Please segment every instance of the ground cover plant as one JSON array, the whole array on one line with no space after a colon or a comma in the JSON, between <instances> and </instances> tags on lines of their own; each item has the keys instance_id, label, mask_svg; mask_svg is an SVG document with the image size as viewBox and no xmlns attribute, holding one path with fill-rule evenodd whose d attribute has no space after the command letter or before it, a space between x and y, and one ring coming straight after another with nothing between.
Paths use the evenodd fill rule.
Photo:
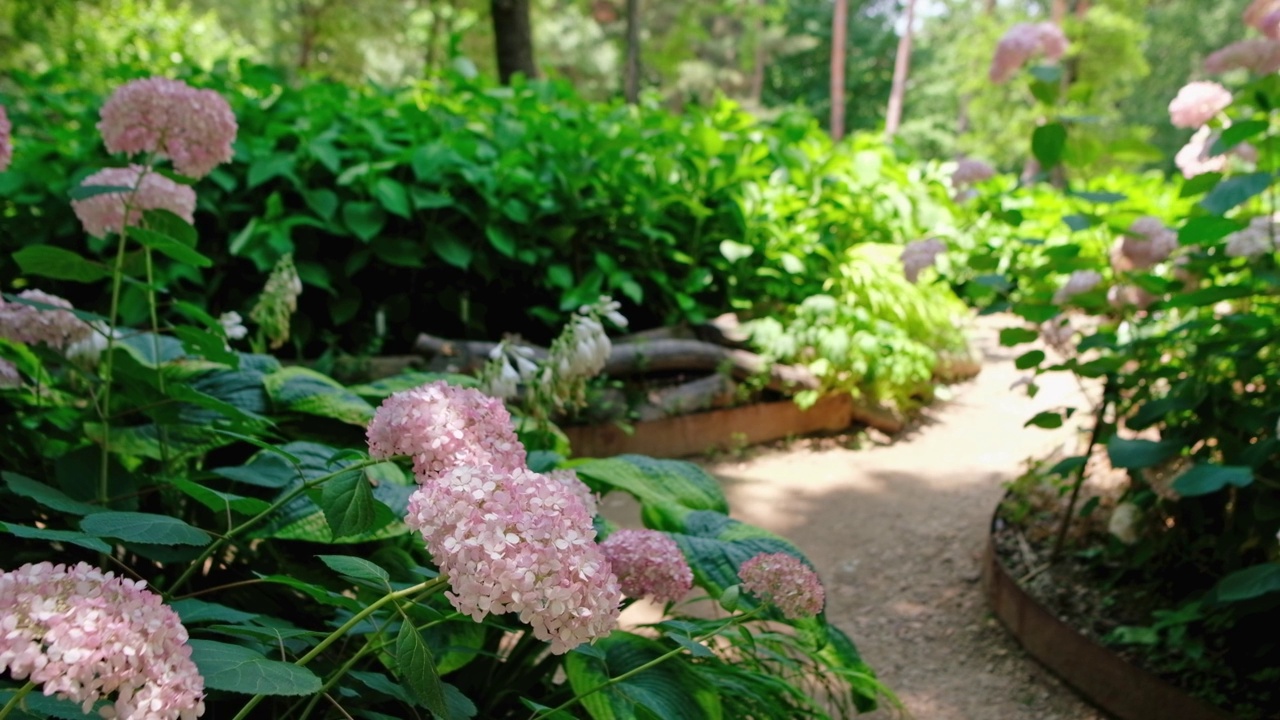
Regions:
<instances>
[{"instance_id":1,"label":"ground cover plant","mask_svg":"<svg viewBox=\"0 0 1280 720\"><path fill-rule=\"evenodd\" d=\"M127 163L86 174L65 199L91 239L86 248L30 243L12 254L24 287L0 303L0 525L7 556L0 574L0 718L101 716L126 718L259 717L618 718L845 717L892 700L845 634L825 621L822 584L802 554L783 538L733 519L717 481L693 464L634 456L572 460L544 408L573 402L609 344L601 319L618 322L617 306L595 298L572 317L544 372L517 381L546 383L515 415L471 378L414 373L354 387L265 353L286 343L304 285L301 262L282 247L246 316L181 299L172 286L215 263L191 221L246 130L221 94L165 78L124 83L103 105L97 127L106 150ZM608 492L628 492L640 502L645 530L618 530L594 515L597 497ZM614 628L620 609L646 596L663 605L661 621L627 631ZM37 288L43 280L82 285L105 304L79 306ZM0 111L0 172L26 151ZM121 322L127 291L141 299L137 325ZM501 394L502 360L485 388Z\"/></svg>"}]
</instances>

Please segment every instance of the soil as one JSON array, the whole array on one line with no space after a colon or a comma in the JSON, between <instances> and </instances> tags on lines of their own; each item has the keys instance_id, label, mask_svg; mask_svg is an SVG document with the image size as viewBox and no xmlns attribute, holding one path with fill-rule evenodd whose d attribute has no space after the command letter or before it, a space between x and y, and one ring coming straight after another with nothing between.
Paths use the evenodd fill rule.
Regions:
<instances>
[{"instance_id":1,"label":"soil","mask_svg":"<svg viewBox=\"0 0 1280 720\"><path fill-rule=\"evenodd\" d=\"M1103 717L1024 654L987 610L980 585L980 562L992 516L1007 483L1022 471L1028 458L1047 456L1065 444L1073 448L1079 443L1079 428L1070 423L1054 431L1022 427L1034 413L1068 404L1082 406L1081 392L1067 376L1046 378L1034 399L1012 386L1021 376L1012 361L1022 351L998 347L997 329L1019 323L1015 317L995 316L976 320L974 346L984 365L976 379L947 389L949 394L927 410L909 429L891 438L872 433L800 441L704 461L705 466L723 481L734 516L789 537L814 561L827 587L827 617L852 636L866 660L903 701L908 714L919 720L1099 720ZM620 524L635 525L634 505L616 494L605 499L605 512ZM895 715L884 709L867 718L889 718Z\"/></svg>"}]
</instances>

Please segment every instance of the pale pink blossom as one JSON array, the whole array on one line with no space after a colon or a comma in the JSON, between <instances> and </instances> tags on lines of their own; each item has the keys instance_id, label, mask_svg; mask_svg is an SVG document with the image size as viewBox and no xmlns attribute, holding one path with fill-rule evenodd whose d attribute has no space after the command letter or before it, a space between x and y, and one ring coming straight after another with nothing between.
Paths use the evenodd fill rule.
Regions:
<instances>
[{"instance_id":1,"label":"pale pink blossom","mask_svg":"<svg viewBox=\"0 0 1280 720\"><path fill-rule=\"evenodd\" d=\"M549 478L564 483L569 491L581 500L589 515L593 517L598 514L598 508L599 496L595 493L580 479L575 471L571 469L556 469L545 473Z\"/></svg>"},{"instance_id":2,"label":"pale pink blossom","mask_svg":"<svg viewBox=\"0 0 1280 720\"><path fill-rule=\"evenodd\" d=\"M638 599L648 596L659 602L674 602L685 596L692 588L692 572L677 543L665 533L649 530L622 529L611 534L600 546L620 584L622 593L628 597Z\"/></svg>"},{"instance_id":3,"label":"pale pink blossom","mask_svg":"<svg viewBox=\"0 0 1280 720\"><path fill-rule=\"evenodd\" d=\"M1206 125L1194 133L1186 145L1175 154L1175 163L1185 177L1189 179L1208 172L1220 172L1225 169L1227 161L1226 155L1210 155L1211 149L1214 142L1214 134Z\"/></svg>"},{"instance_id":4,"label":"pale pink blossom","mask_svg":"<svg viewBox=\"0 0 1280 720\"><path fill-rule=\"evenodd\" d=\"M761 553L741 564L738 574L743 589L763 601L775 605L787 618L798 619L816 615L822 611L825 601L825 591L816 573L810 567L794 556L786 553Z\"/></svg>"},{"instance_id":5,"label":"pale pink blossom","mask_svg":"<svg viewBox=\"0 0 1280 720\"><path fill-rule=\"evenodd\" d=\"M969 158L962 158L957 162L957 166L951 177L952 186L958 189L992 178L995 174L995 170L988 164L980 160Z\"/></svg>"},{"instance_id":6,"label":"pale pink blossom","mask_svg":"<svg viewBox=\"0 0 1280 720\"><path fill-rule=\"evenodd\" d=\"M1039 53L1049 60L1054 61L1060 59L1067 50L1068 42L1061 29L1051 22L1017 24L1009 29L999 42L989 72L989 79L995 83L1003 83L1012 77L1030 58Z\"/></svg>"},{"instance_id":7,"label":"pale pink blossom","mask_svg":"<svg viewBox=\"0 0 1280 720\"><path fill-rule=\"evenodd\" d=\"M139 226L145 211L161 209L174 213L189 223L194 222L196 196L193 189L138 165L132 165L125 168L106 168L82 180L81 187L116 187L133 189L129 191L109 192L71 201L72 208L87 232L96 237L104 237L111 233L118 233L126 226Z\"/></svg>"},{"instance_id":8,"label":"pale pink blossom","mask_svg":"<svg viewBox=\"0 0 1280 720\"><path fill-rule=\"evenodd\" d=\"M901 254L901 259L904 269L904 274L908 280L914 283L918 278L920 271L935 264L937 256L946 251L946 244L937 237L909 242L904 248Z\"/></svg>"},{"instance_id":9,"label":"pale pink blossom","mask_svg":"<svg viewBox=\"0 0 1280 720\"><path fill-rule=\"evenodd\" d=\"M1145 310L1158 299L1146 289L1131 285L1115 285L1108 289L1107 298L1109 304L1118 311L1129 307L1133 307L1139 310Z\"/></svg>"},{"instance_id":10,"label":"pale pink blossom","mask_svg":"<svg viewBox=\"0 0 1280 720\"><path fill-rule=\"evenodd\" d=\"M1076 331L1067 315L1061 315L1041 323L1039 328L1042 341L1050 347L1064 354L1073 350L1071 343Z\"/></svg>"},{"instance_id":11,"label":"pale pink blossom","mask_svg":"<svg viewBox=\"0 0 1280 720\"><path fill-rule=\"evenodd\" d=\"M1280 22L1280 0L1254 0L1243 13L1244 23L1257 29L1265 35L1272 38L1280 37L1280 31L1277 27L1277 22Z\"/></svg>"},{"instance_id":12,"label":"pale pink blossom","mask_svg":"<svg viewBox=\"0 0 1280 720\"><path fill-rule=\"evenodd\" d=\"M4 106L0 104L0 172L4 172L10 164L13 152L11 133L12 127Z\"/></svg>"},{"instance_id":13,"label":"pale pink blossom","mask_svg":"<svg viewBox=\"0 0 1280 720\"><path fill-rule=\"evenodd\" d=\"M1056 304L1061 304L1080 294L1093 290L1103 279L1100 273L1090 270L1079 270L1071 273L1063 287L1056 292L1052 302Z\"/></svg>"},{"instance_id":14,"label":"pale pink blossom","mask_svg":"<svg viewBox=\"0 0 1280 720\"><path fill-rule=\"evenodd\" d=\"M1272 218L1264 215L1252 218L1249 225L1245 228L1226 236L1225 254L1230 257L1241 257L1250 259L1275 252L1277 248L1276 241L1277 229Z\"/></svg>"},{"instance_id":15,"label":"pale pink blossom","mask_svg":"<svg viewBox=\"0 0 1280 720\"><path fill-rule=\"evenodd\" d=\"M517 470L461 466L428 480L410 497L406 525L421 532L431 555L452 588L445 594L455 609L479 622L489 614L515 613L532 628L534 636L550 643L552 653L561 654L580 644L607 635L616 624L622 596L618 582L595 539L597 533L582 501L566 483L521 468Z\"/></svg>"},{"instance_id":16,"label":"pale pink blossom","mask_svg":"<svg viewBox=\"0 0 1280 720\"><path fill-rule=\"evenodd\" d=\"M20 387L22 384L22 379L17 367L10 361L0 358L0 388L7 388Z\"/></svg>"},{"instance_id":17,"label":"pale pink blossom","mask_svg":"<svg viewBox=\"0 0 1280 720\"><path fill-rule=\"evenodd\" d=\"M89 337L93 332L92 327L68 310L74 309L71 303L62 298L45 293L39 290L31 289L18 294L18 298L47 305L53 308L41 308L23 303L7 302L0 296L0 337L27 344L44 344L59 350Z\"/></svg>"},{"instance_id":18,"label":"pale pink blossom","mask_svg":"<svg viewBox=\"0 0 1280 720\"><path fill-rule=\"evenodd\" d=\"M1265 75L1273 73L1280 69L1280 43L1276 39L1262 38L1251 38L1232 43L1208 55L1203 64L1205 71L1211 74L1220 74L1239 69L1244 69L1256 74Z\"/></svg>"},{"instance_id":19,"label":"pale pink blossom","mask_svg":"<svg viewBox=\"0 0 1280 720\"><path fill-rule=\"evenodd\" d=\"M1124 272L1149 268L1167 259L1178 246L1177 233L1169 228L1158 218L1150 216L1143 216L1134 221L1129 228L1129 234L1119 238L1113 247L1111 257L1113 266L1117 271Z\"/></svg>"},{"instance_id":20,"label":"pale pink blossom","mask_svg":"<svg viewBox=\"0 0 1280 720\"><path fill-rule=\"evenodd\" d=\"M1231 104L1232 98L1230 91L1218 83L1203 81L1194 81L1181 88L1168 107L1172 124L1177 127L1196 128L1203 126Z\"/></svg>"},{"instance_id":21,"label":"pale pink blossom","mask_svg":"<svg viewBox=\"0 0 1280 720\"><path fill-rule=\"evenodd\" d=\"M212 90L197 90L178 80L154 77L130 82L118 88L102 108L98 128L109 151L131 154L156 153L169 158L178 172L193 178L204 177L219 164L230 161L233 155L232 145L237 131L236 120L226 100Z\"/></svg>"},{"instance_id":22,"label":"pale pink blossom","mask_svg":"<svg viewBox=\"0 0 1280 720\"><path fill-rule=\"evenodd\" d=\"M7 671L13 680L42 684L42 693L76 702L88 714L97 700L116 694L109 716L129 720L190 720L204 713L204 682L191 658L187 632L175 611L162 603L160 596L146 589L145 583L123 578L83 563L71 567L44 562L0 573L0 673Z\"/></svg>"},{"instance_id":23,"label":"pale pink blossom","mask_svg":"<svg viewBox=\"0 0 1280 720\"><path fill-rule=\"evenodd\" d=\"M525 467L526 454L514 431L510 415L502 401L485 395L477 390L450 386L442 380L390 395L378 409L366 431L371 457L382 459L403 455L411 456L418 482L425 482L441 476L460 466L510 471Z\"/></svg>"}]
</instances>

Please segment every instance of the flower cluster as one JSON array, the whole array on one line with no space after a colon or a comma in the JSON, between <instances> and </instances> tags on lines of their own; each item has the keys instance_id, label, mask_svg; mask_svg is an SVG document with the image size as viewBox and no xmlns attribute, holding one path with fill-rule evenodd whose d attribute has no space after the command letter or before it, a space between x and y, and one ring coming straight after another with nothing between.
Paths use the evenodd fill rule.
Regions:
<instances>
[{"instance_id":1,"label":"flower cluster","mask_svg":"<svg viewBox=\"0 0 1280 720\"><path fill-rule=\"evenodd\" d=\"M222 328L228 340L240 340L246 337L248 333L248 329L243 325L243 319L238 312L233 311L229 311L221 314L218 319L219 324Z\"/></svg>"},{"instance_id":2,"label":"flower cluster","mask_svg":"<svg viewBox=\"0 0 1280 720\"><path fill-rule=\"evenodd\" d=\"M825 591L816 573L799 559L787 553L761 553L741 564L738 575L744 589L761 600L775 605L787 618L796 619L817 615L824 607Z\"/></svg>"},{"instance_id":3,"label":"flower cluster","mask_svg":"<svg viewBox=\"0 0 1280 720\"><path fill-rule=\"evenodd\" d=\"M93 327L69 311L73 306L65 299L32 289L18 294L18 298L50 306L55 309L47 309L19 303L6 302L0 297L0 337L27 344L45 344L55 349L62 350L70 345L85 339L93 333Z\"/></svg>"},{"instance_id":4,"label":"flower cluster","mask_svg":"<svg viewBox=\"0 0 1280 720\"><path fill-rule=\"evenodd\" d=\"M480 385L487 394L497 398L508 399L516 397L519 393L521 383L529 383L535 380L538 374L535 351L529 346L517 344L505 339L496 345L489 353L490 361L484 366L479 374Z\"/></svg>"},{"instance_id":5,"label":"flower cluster","mask_svg":"<svg viewBox=\"0 0 1280 720\"><path fill-rule=\"evenodd\" d=\"M1041 339L1047 345L1064 354L1072 350L1070 343L1076 331L1071 322L1070 316L1061 315L1043 322L1039 327Z\"/></svg>"},{"instance_id":6,"label":"flower cluster","mask_svg":"<svg viewBox=\"0 0 1280 720\"><path fill-rule=\"evenodd\" d=\"M138 226L145 211L161 209L174 213L189 223L193 222L196 199L194 190L139 165L131 165L125 168L107 168L90 175L82 181L81 187L113 187L130 189L99 194L72 201L72 208L87 232L96 237L104 237L113 232L120 233L125 226Z\"/></svg>"},{"instance_id":7,"label":"flower cluster","mask_svg":"<svg viewBox=\"0 0 1280 720\"><path fill-rule=\"evenodd\" d=\"M1114 285L1108 289L1107 298L1108 303L1116 310L1122 310L1128 307L1133 307L1143 311L1156 301L1156 296L1143 288L1132 285Z\"/></svg>"},{"instance_id":8,"label":"flower cluster","mask_svg":"<svg viewBox=\"0 0 1280 720\"><path fill-rule=\"evenodd\" d=\"M989 72L989 79L995 83L1003 83L1010 79L1033 56L1040 52L1048 60L1055 61L1061 58L1067 50L1068 42L1061 29L1050 21L1039 23L1020 23L1009 29L999 42Z\"/></svg>"},{"instance_id":9,"label":"flower cluster","mask_svg":"<svg viewBox=\"0 0 1280 720\"><path fill-rule=\"evenodd\" d=\"M445 595L457 610L479 621L489 614L517 613L539 639L549 642L553 653L560 654L611 631L617 620L621 595L618 582L596 541L592 520L580 498L568 484L524 468L513 470L460 466L422 485L410 498L406 524L420 531L441 572L449 578L452 590Z\"/></svg>"},{"instance_id":10,"label":"flower cluster","mask_svg":"<svg viewBox=\"0 0 1280 720\"><path fill-rule=\"evenodd\" d=\"M1273 73L1280 69L1280 42L1270 39L1253 38L1232 43L1208 55L1203 64L1205 71L1211 74L1221 74L1238 69L1244 69L1256 74L1265 75Z\"/></svg>"},{"instance_id":11,"label":"flower cluster","mask_svg":"<svg viewBox=\"0 0 1280 720\"><path fill-rule=\"evenodd\" d=\"M1118 272L1147 269L1167 259L1178 246L1177 236L1176 232L1166 227L1160 219L1149 216L1143 216L1134 221L1130 226L1128 235L1122 236L1116 243L1112 250L1112 264Z\"/></svg>"},{"instance_id":12,"label":"flower cluster","mask_svg":"<svg viewBox=\"0 0 1280 720\"><path fill-rule=\"evenodd\" d=\"M13 152L11 134L12 128L4 106L0 104L0 172L4 172L8 167L11 161Z\"/></svg>"},{"instance_id":13,"label":"flower cluster","mask_svg":"<svg viewBox=\"0 0 1280 720\"><path fill-rule=\"evenodd\" d=\"M289 339L291 316L297 309L297 299L301 295L303 287L290 253L286 253L277 261L258 301L250 312L250 318L261 327L272 349L279 348Z\"/></svg>"},{"instance_id":14,"label":"flower cluster","mask_svg":"<svg viewBox=\"0 0 1280 720\"><path fill-rule=\"evenodd\" d=\"M1229 90L1215 82L1198 81L1189 83L1182 88L1168 106L1171 122L1175 127L1190 128L1199 128L1203 126L1231 104L1232 96Z\"/></svg>"},{"instance_id":15,"label":"flower cluster","mask_svg":"<svg viewBox=\"0 0 1280 720\"><path fill-rule=\"evenodd\" d=\"M987 180L994 176L995 170L985 162L970 158L963 158L958 161L956 170L952 173L951 182L954 188L958 190L970 185Z\"/></svg>"},{"instance_id":16,"label":"flower cluster","mask_svg":"<svg viewBox=\"0 0 1280 720\"><path fill-rule=\"evenodd\" d=\"M18 368L11 362L4 359L0 359L0 388L9 388L20 387L22 384L22 379Z\"/></svg>"},{"instance_id":17,"label":"flower cluster","mask_svg":"<svg viewBox=\"0 0 1280 720\"><path fill-rule=\"evenodd\" d=\"M692 571L675 541L668 535L659 531L623 529L612 533L600 546L617 576L624 596L637 599L648 596L659 602L674 602L685 596L692 588Z\"/></svg>"},{"instance_id":18,"label":"flower cluster","mask_svg":"<svg viewBox=\"0 0 1280 720\"><path fill-rule=\"evenodd\" d=\"M1100 273L1090 270L1079 270L1073 272L1068 278L1067 282L1055 294L1053 300L1054 304L1061 304L1078 295L1088 292L1098 286L1103 279Z\"/></svg>"},{"instance_id":19,"label":"flower cluster","mask_svg":"<svg viewBox=\"0 0 1280 720\"><path fill-rule=\"evenodd\" d=\"M155 77L130 82L118 88L103 106L98 126L108 151L130 154L154 153L170 158L177 172L193 178L205 177L216 165L230 161L233 154L232 146L237 130L236 120L226 100L214 91L195 89L178 80Z\"/></svg>"},{"instance_id":20,"label":"flower cluster","mask_svg":"<svg viewBox=\"0 0 1280 720\"><path fill-rule=\"evenodd\" d=\"M121 578L83 563L70 567L46 562L0 573L0 672L8 671L12 678L42 684L43 693L80 703L86 714L101 697L116 693L112 717L134 720L190 720L204 714L203 680L191 658L188 635L177 614L141 583Z\"/></svg>"},{"instance_id":21,"label":"flower cluster","mask_svg":"<svg viewBox=\"0 0 1280 720\"><path fill-rule=\"evenodd\" d=\"M439 381L390 395L377 411L366 432L371 456L380 460L403 454L411 458L419 482L430 482L461 466L491 469L498 472L514 471L525 466L525 451L515 434L509 413L501 400L487 396L477 390L457 387Z\"/></svg>"},{"instance_id":22,"label":"flower cluster","mask_svg":"<svg viewBox=\"0 0 1280 720\"><path fill-rule=\"evenodd\" d=\"M1243 14L1243 19L1246 24L1255 28L1268 37L1274 39L1280 39L1280 0L1254 0Z\"/></svg>"},{"instance_id":23,"label":"flower cluster","mask_svg":"<svg viewBox=\"0 0 1280 720\"><path fill-rule=\"evenodd\" d=\"M1226 237L1225 254L1230 257L1236 257L1253 258L1275 252L1277 248L1277 230L1273 218L1266 216L1257 216L1252 219L1247 227L1231 234Z\"/></svg>"},{"instance_id":24,"label":"flower cluster","mask_svg":"<svg viewBox=\"0 0 1280 720\"><path fill-rule=\"evenodd\" d=\"M574 469L557 469L544 473L548 477L562 483L567 487L569 491L581 500L589 516L593 517L598 514L599 496L581 481Z\"/></svg>"},{"instance_id":25,"label":"flower cluster","mask_svg":"<svg viewBox=\"0 0 1280 720\"><path fill-rule=\"evenodd\" d=\"M920 271L935 264L937 256L946 251L946 244L938 238L929 238L922 240L917 240L907 244L901 254L901 260L906 278L913 283L917 281Z\"/></svg>"}]
</instances>

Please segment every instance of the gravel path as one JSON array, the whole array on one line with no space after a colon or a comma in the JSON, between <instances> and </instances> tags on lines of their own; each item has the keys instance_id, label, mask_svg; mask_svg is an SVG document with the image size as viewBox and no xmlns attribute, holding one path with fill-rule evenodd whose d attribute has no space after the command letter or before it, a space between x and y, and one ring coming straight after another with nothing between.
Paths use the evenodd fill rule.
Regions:
<instances>
[{"instance_id":1,"label":"gravel path","mask_svg":"<svg viewBox=\"0 0 1280 720\"><path fill-rule=\"evenodd\" d=\"M749 451L749 457L706 463L723 481L735 516L789 537L815 562L828 588L828 617L852 636L866 659L903 700L910 715L918 720L1101 720L1101 716L1023 654L988 611L981 594L979 564L990 516L1007 480L1017 475L1025 458L1041 455L1071 439L1073 428L1051 432L1022 426L1028 417L1077 396L1069 380L1046 384L1033 400L1008 388L1020 375L1011 362L1015 354L998 346L996 332L1009 318L983 318L975 331L975 345L985 358L983 372L973 381L951 388L952 398L931 408L915 427L895 439L869 439L853 450L831 440L799 441L787 447ZM882 711L868 717L887 718L892 714Z\"/></svg>"}]
</instances>

